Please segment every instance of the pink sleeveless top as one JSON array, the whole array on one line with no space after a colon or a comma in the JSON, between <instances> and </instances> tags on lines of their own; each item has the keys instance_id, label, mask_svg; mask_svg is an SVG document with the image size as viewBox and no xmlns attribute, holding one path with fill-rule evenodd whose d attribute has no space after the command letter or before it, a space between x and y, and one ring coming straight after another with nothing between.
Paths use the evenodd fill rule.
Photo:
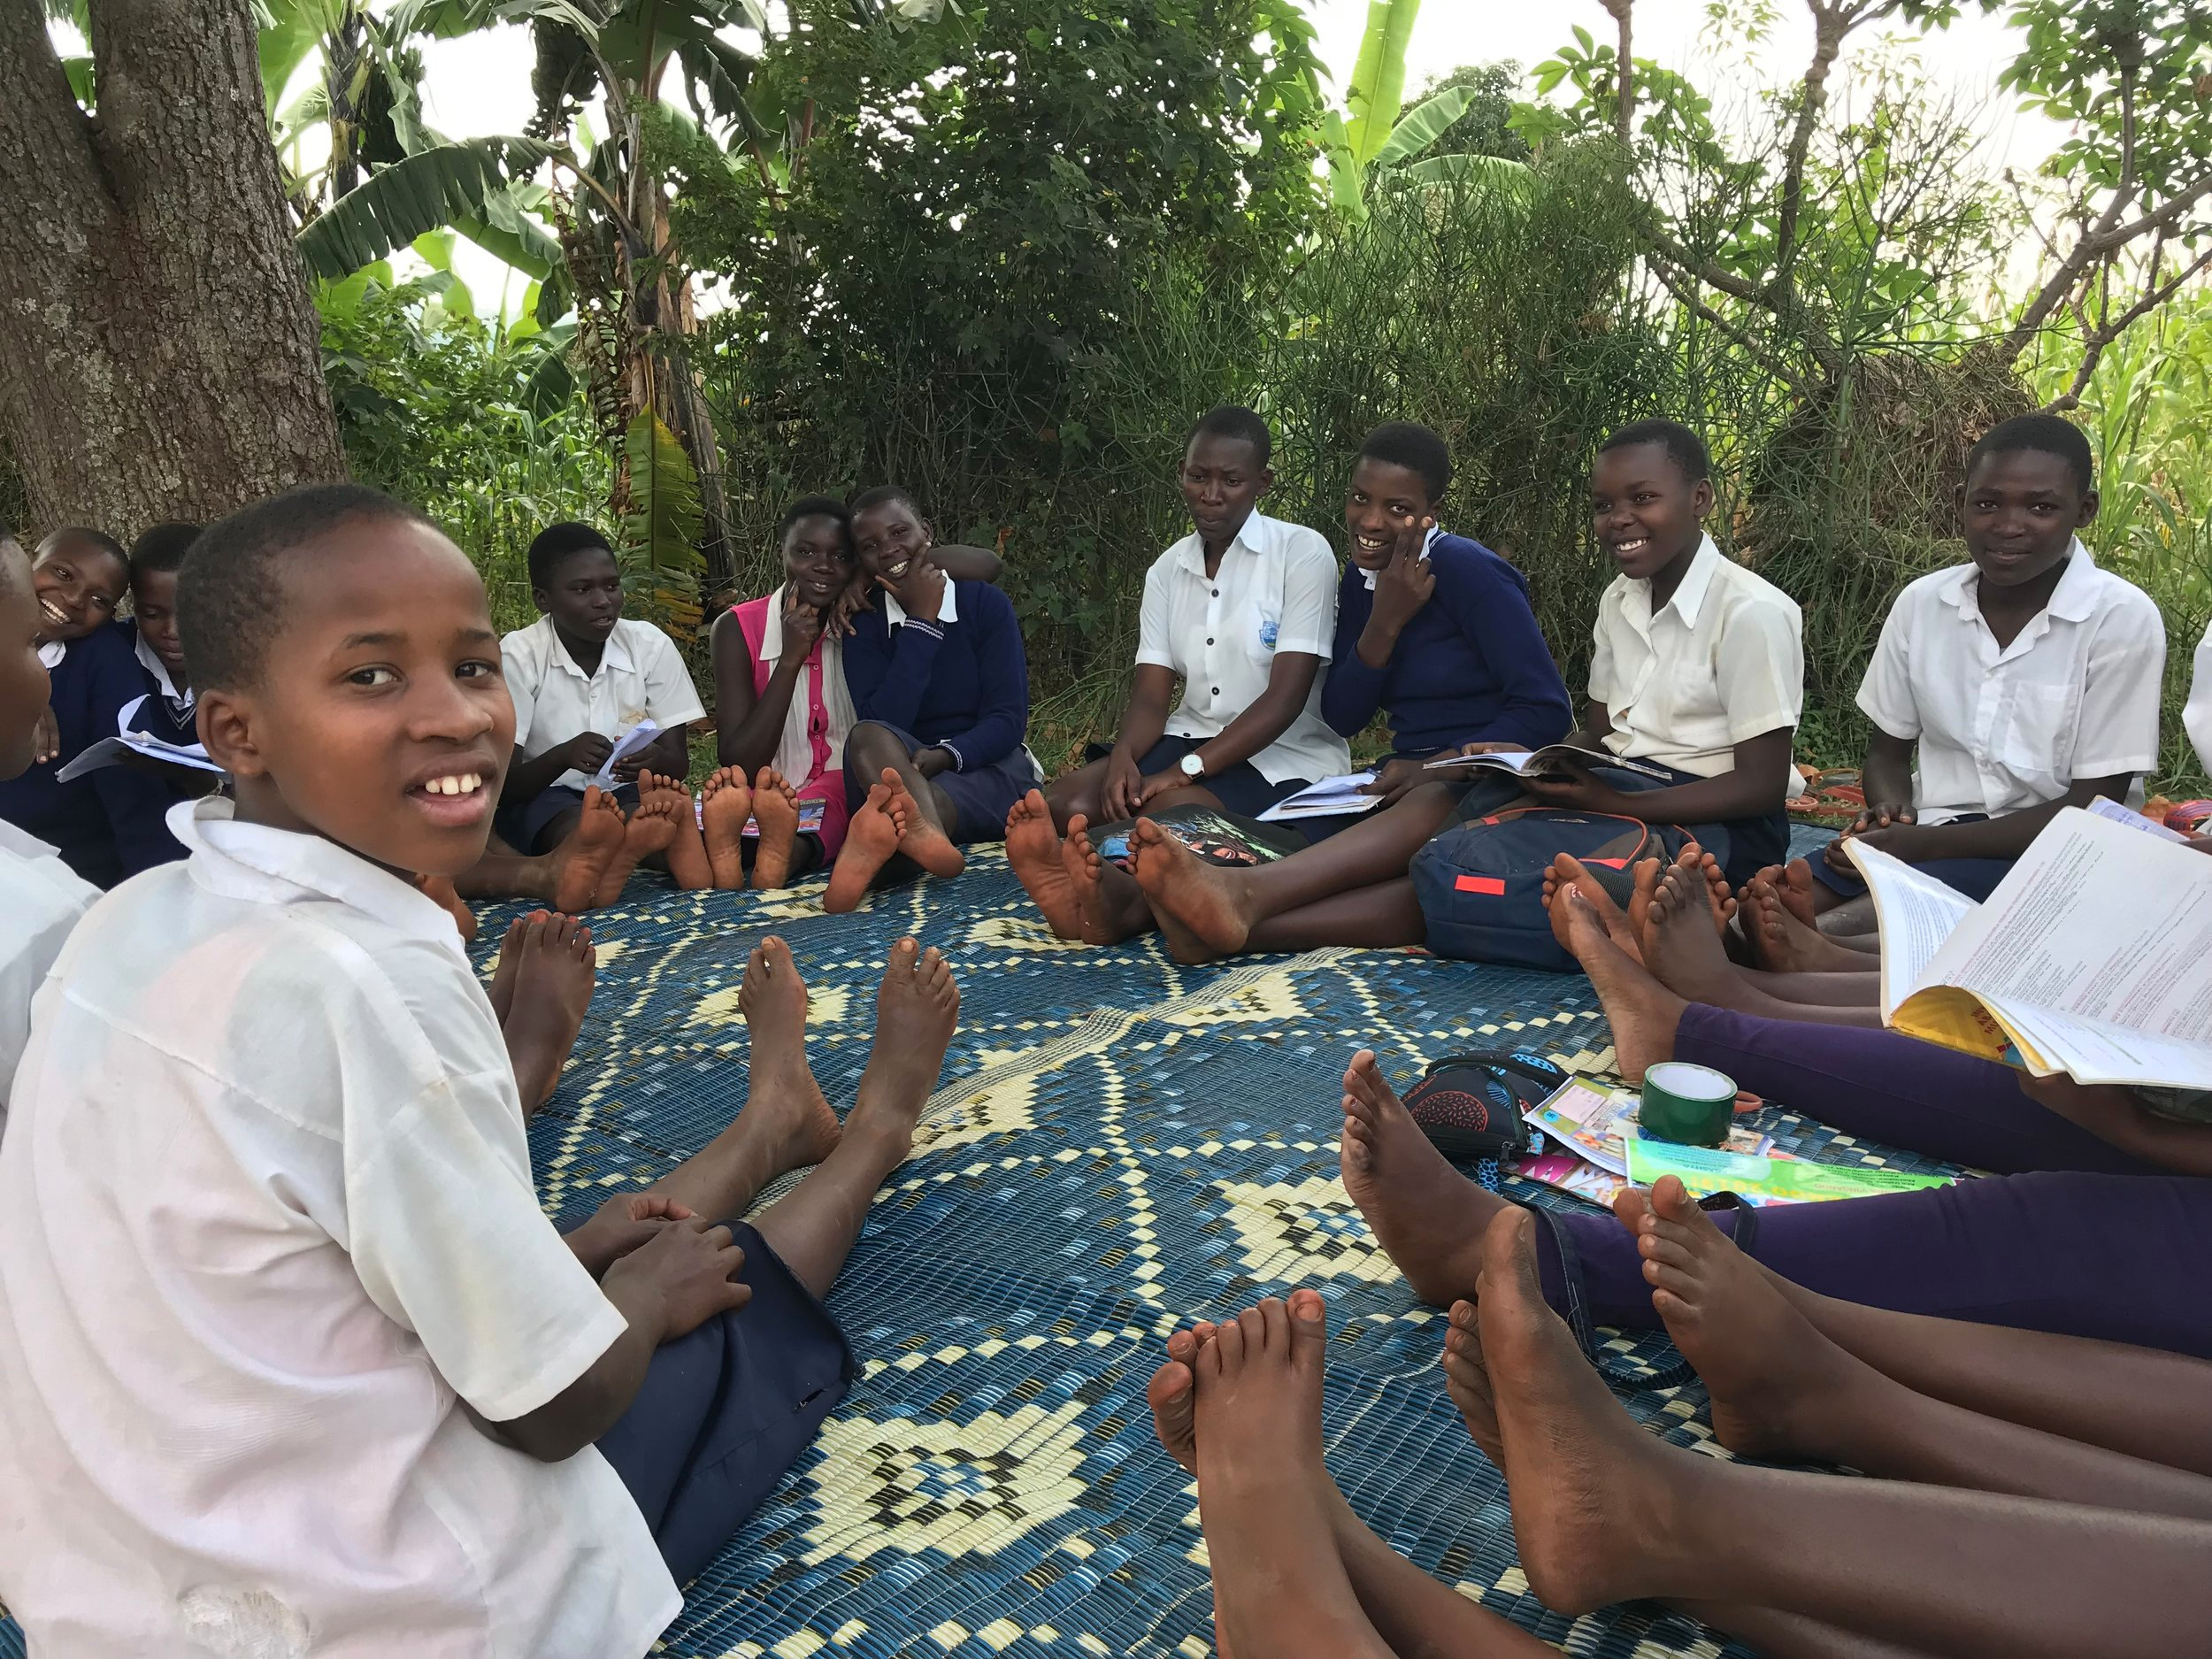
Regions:
<instances>
[{"instance_id":1,"label":"pink sleeveless top","mask_svg":"<svg viewBox=\"0 0 2212 1659\"><path fill-rule=\"evenodd\" d=\"M832 733L830 718L822 693L823 641L818 637L806 661L810 671L803 678L803 692L807 699L806 738L811 753L811 765L805 779L788 777L801 800L821 800L824 810L820 834L827 856L833 859L841 848L849 818L841 749L844 733ZM757 699L764 692L775 664L763 656L772 593L732 607L749 651Z\"/></svg>"}]
</instances>

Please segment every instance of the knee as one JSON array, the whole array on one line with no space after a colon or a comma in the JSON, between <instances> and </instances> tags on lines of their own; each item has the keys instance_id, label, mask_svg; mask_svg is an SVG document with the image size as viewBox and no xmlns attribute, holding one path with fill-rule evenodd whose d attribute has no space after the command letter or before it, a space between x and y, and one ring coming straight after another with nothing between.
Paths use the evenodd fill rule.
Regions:
<instances>
[{"instance_id":1,"label":"knee","mask_svg":"<svg viewBox=\"0 0 2212 1659\"><path fill-rule=\"evenodd\" d=\"M884 766L896 765L909 757L905 746L889 727L873 721L863 721L853 726L847 736L846 748L849 763L864 768L872 774Z\"/></svg>"}]
</instances>

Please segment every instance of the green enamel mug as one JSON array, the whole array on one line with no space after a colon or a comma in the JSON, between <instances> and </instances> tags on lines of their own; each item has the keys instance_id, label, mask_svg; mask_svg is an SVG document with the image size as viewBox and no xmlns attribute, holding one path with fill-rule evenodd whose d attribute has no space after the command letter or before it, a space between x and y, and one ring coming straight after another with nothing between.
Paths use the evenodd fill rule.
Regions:
<instances>
[{"instance_id":1,"label":"green enamel mug","mask_svg":"<svg viewBox=\"0 0 2212 1659\"><path fill-rule=\"evenodd\" d=\"M1670 1060L1648 1067L1642 1087L1639 1120L1642 1133L1651 1138L1685 1144L1719 1146L1727 1139L1738 1092L1736 1082L1711 1067Z\"/></svg>"}]
</instances>

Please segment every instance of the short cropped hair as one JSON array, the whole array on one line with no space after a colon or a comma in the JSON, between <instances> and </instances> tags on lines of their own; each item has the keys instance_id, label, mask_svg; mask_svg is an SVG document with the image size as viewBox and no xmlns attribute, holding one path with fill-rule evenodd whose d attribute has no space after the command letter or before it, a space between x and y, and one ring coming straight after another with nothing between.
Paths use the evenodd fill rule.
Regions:
<instances>
[{"instance_id":1,"label":"short cropped hair","mask_svg":"<svg viewBox=\"0 0 2212 1659\"><path fill-rule=\"evenodd\" d=\"M1358 453L1361 458L1372 458L1414 472L1422 477L1432 503L1440 501L1448 490L1453 471L1448 445L1440 434L1425 425L1397 420L1379 426L1368 434Z\"/></svg>"},{"instance_id":2,"label":"short cropped hair","mask_svg":"<svg viewBox=\"0 0 2212 1659\"><path fill-rule=\"evenodd\" d=\"M1999 424L1980 438L1969 453L1965 471L1969 479L1983 461L1993 455L2032 451L2052 455L2067 464L2085 497L2094 488L2093 457L2089 441L2080 429L2059 416L2038 413L2011 418Z\"/></svg>"},{"instance_id":3,"label":"short cropped hair","mask_svg":"<svg viewBox=\"0 0 2212 1659\"><path fill-rule=\"evenodd\" d=\"M829 518L836 521L846 541L850 543L850 521L855 510L841 498L821 494L799 496L787 506L780 520L777 533L779 544L800 519L817 516Z\"/></svg>"},{"instance_id":4,"label":"short cropped hair","mask_svg":"<svg viewBox=\"0 0 2212 1659\"><path fill-rule=\"evenodd\" d=\"M101 530L85 526L68 526L51 532L39 541L36 557L42 557L57 545L66 541L86 542L114 559L127 573L130 557L119 541Z\"/></svg>"},{"instance_id":5,"label":"short cropped hair","mask_svg":"<svg viewBox=\"0 0 2212 1659\"><path fill-rule=\"evenodd\" d=\"M1186 440L1185 450L1200 436L1214 436L1246 442L1255 449L1261 467L1271 464L1271 434L1264 419L1251 409L1240 405L1220 405L1210 410L1193 426Z\"/></svg>"},{"instance_id":6,"label":"short cropped hair","mask_svg":"<svg viewBox=\"0 0 2212 1659\"><path fill-rule=\"evenodd\" d=\"M613 557L614 550L607 537L593 525L580 521L561 521L547 526L532 541L526 554L527 576L534 589L550 588L563 563L577 553L592 550L603 551Z\"/></svg>"},{"instance_id":7,"label":"short cropped hair","mask_svg":"<svg viewBox=\"0 0 2212 1659\"><path fill-rule=\"evenodd\" d=\"M344 524L365 519L429 525L432 521L417 509L380 491L357 484L299 486L254 503L210 526L193 543L180 571L176 619L191 685L201 689L248 689L259 683L285 613L286 590L281 566L288 558Z\"/></svg>"},{"instance_id":8,"label":"short cropped hair","mask_svg":"<svg viewBox=\"0 0 2212 1659\"><path fill-rule=\"evenodd\" d=\"M1598 448L1601 454L1631 447L1655 444L1663 449L1686 481L1694 485L1710 477L1709 454L1702 439L1688 426L1671 419L1653 419L1635 422L1615 430Z\"/></svg>"},{"instance_id":9,"label":"short cropped hair","mask_svg":"<svg viewBox=\"0 0 2212 1659\"><path fill-rule=\"evenodd\" d=\"M188 549L204 529L203 526L190 522L174 521L156 524L142 533L134 543L128 556L128 565L134 587L146 575L180 570Z\"/></svg>"},{"instance_id":10,"label":"short cropped hair","mask_svg":"<svg viewBox=\"0 0 2212 1659\"><path fill-rule=\"evenodd\" d=\"M918 503L912 491L905 486L893 483L872 487L852 497L846 505L850 517L856 518L863 512L894 503L905 505L918 518L922 516Z\"/></svg>"}]
</instances>

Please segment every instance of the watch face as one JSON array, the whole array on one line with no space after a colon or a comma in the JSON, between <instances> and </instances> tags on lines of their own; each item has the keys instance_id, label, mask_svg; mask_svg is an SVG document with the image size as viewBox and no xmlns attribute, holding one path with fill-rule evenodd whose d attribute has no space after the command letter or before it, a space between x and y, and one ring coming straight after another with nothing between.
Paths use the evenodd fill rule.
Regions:
<instances>
[{"instance_id":1,"label":"watch face","mask_svg":"<svg viewBox=\"0 0 2212 1659\"><path fill-rule=\"evenodd\" d=\"M1195 753L1185 756L1180 762L1180 768L1188 776L1194 778L1200 776L1202 772L1202 763Z\"/></svg>"}]
</instances>

